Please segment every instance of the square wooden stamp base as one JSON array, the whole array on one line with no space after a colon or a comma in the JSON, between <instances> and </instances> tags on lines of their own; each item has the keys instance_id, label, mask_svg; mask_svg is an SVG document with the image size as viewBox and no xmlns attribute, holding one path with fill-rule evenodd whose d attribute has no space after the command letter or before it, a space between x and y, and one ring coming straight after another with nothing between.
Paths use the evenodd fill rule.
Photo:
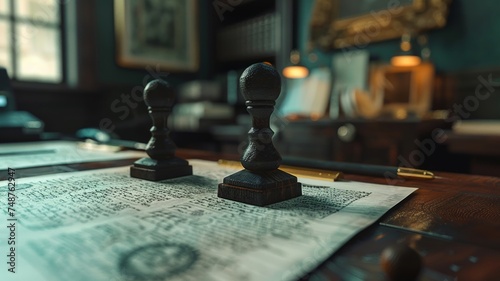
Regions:
<instances>
[{"instance_id":1,"label":"square wooden stamp base","mask_svg":"<svg viewBox=\"0 0 500 281\"><path fill-rule=\"evenodd\" d=\"M190 166L186 160L178 158L174 158L165 160L156 160L149 158L143 158L136 161L130 169L130 175L131 177L143 179L153 181L157 181L167 179L175 178L185 176L192 175L192 166Z\"/></svg>"},{"instance_id":2,"label":"square wooden stamp base","mask_svg":"<svg viewBox=\"0 0 500 281\"><path fill-rule=\"evenodd\" d=\"M218 197L231 200L258 206L263 206L291 199L302 195L301 183L298 182L296 177L280 170L276 170L263 172L257 172L246 170L242 170L225 178L218 186Z\"/></svg>"}]
</instances>

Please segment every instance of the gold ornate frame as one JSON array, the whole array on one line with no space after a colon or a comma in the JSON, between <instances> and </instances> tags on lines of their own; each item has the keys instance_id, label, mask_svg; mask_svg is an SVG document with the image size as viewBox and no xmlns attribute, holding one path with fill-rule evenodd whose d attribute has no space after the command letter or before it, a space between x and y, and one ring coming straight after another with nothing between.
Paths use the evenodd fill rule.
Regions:
<instances>
[{"instance_id":1,"label":"gold ornate frame","mask_svg":"<svg viewBox=\"0 0 500 281\"><path fill-rule=\"evenodd\" d=\"M310 47L319 47L325 49L344 48L353 46L361 48L372 42L374 42L401 37L404 32L416 32L443 27L446 23L449 7L451 0L412 0L412 3L407 5L401 5L398 0L387 1L387 9L372 12L359 16L344 18L337 18L338 6L341 0L316 0L310 23Z\"/></svg>"}]
</instances>

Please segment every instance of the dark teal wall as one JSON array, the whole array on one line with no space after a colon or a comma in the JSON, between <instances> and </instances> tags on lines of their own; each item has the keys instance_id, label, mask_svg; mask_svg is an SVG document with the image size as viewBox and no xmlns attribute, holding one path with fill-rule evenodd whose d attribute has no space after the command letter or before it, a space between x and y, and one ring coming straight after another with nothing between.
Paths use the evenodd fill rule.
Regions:
<instances>
[{"instance_id":1,"label":"dark teal wall","mask_svg":"<svg viewBox=\"0 0 500 281\"><path fill-rule=\"evenodd\" d=\"M98 28L96 36L97 54L98 61L97 64L97 74L98 82L102 84L111 84L142 85L142 81L147 72L145 69L134 69L124 68L117 65L115 59L115 39L114 28L113 1L109 0L101 1L96 1L96 19ZM208 1L198 0L198 12L193 12L192 16L198 21L199 26L198 30L200 43L200 68L198 72L194 73L171 73L168 80L174 85L193 79L206 78L210 78L210 69L211 65L210 58L211 39L208 35L211 27L211 19L206 11L213 8Z\"/></svg>"},{"instance_id":2,"label":"dark teal wall","mask_svg":"<svg viewBox=\"0 0 500 281\"><path fill-rule=\"evenodd\" d=\"M452 0L447 25L441 29L429 31L428 35L432 61L439 72L455 72L463 70L479 69L500 67L500 0L480 0L476 1L464 0ZM307 0L299 0L298 37L301 51L305 51L309 35L308 28L312 9L315 1ZM372 43L366 47L372 56L388 63L390 58L398 49L399 39L381 42ZM320 58L330 63L331 55L339 50L322 53Z\"/></svg>"},{"instance_id":3,"label":"dark teal wall","mask_svg":"<svg viewBox=\"0 0 500 281\"><path fill-rule=\"evenodd\" d=\"M464 0L453 0L450 9L448 23L445 28L428 32L429 38L429 43L432 53L431 58L439 72L452 72L469 69L492 68L500 66L500 5L500 0L480 0L476 1ZM97 48L97 66L96 73L100 84L141 84L143 77L148 73L143 69L129 69L118 66L115 61L115 44L113 10L113 1L96 1L96 19L98 28L96 32ZM198 18L200 42L200 70L195 73L172 73L170 77L172 83L177 84L191 79L212 78L214 60L211 56L213 43L212 28L213 7L210 1L198 0L199 13L192 16ZM299 47L301 51L305 51L309 35L308 28L312 9L315 1L309 0L298 0L298 31ZM388 62L390 58L398 49L399 39L374 43L366 47L373 57ZM326 52L319 55L323 63L330 63L332 54L340 50Z\"/></svg>"}]
</instances>

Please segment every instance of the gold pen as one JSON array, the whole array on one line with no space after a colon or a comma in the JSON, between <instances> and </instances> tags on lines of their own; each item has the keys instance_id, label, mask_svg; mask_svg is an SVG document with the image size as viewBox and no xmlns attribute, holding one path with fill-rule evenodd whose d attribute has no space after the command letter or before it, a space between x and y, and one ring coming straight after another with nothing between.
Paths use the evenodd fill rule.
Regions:
<instances>
[{"instance_id":1,"label":"gold pen","mask_svg":"<svg viewBox=\"0 0 500 281\"><path fill-rule=\"evenodd\" d=\"M322 180L335 181L343 178L343 173L339 172L317 169L305 168L301 168L283 165L278 168L283 171L291 174L297 177L317 179ZM219 159L218 162L219 165L241 169L243 167L239 161L235 161Z\"/></svg>"},{"instance_id":2,"label":"gold pen","mask_svg":"<svg viewBox=\"0 0 500 281\"><path fill-rule=\"evenodd\" d=\"M304 167L319 169L340 171L347 174L351 174L371 176L391 178L395 177L419 179L434 179L434 174L430 171L412 168L387 166L379 165L357 163L341 162L307 159L307 158L284 156L282 162L286 165Z\"/></svg>"},{"instance_id":3,"label":"gold pen","mask_svg":"<svg viewBox=\"0 0 500 281\"><path fill-rule=\"evenodd\" d=\"M416 169L412 168L407 168L401 167L397 169L397 175L404 178L415 178L428 179L432 179L434 178L434 174L432 172L425 170Z\"/></svg>"}]
</instances>

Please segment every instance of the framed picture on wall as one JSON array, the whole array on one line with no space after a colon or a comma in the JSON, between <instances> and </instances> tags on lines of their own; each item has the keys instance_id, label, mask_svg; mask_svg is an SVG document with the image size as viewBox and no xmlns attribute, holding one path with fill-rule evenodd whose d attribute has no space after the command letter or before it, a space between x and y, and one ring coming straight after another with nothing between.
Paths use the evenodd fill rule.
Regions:
<instances>
[{"instance_id":1,"label":"framed picture on wall","mask_svg":"<svg viewBox=\"0 0 500 281\"><path fill-rule=\"evenodd\" d=\"M444 27L446 23L451 0L397 0L393 1L379 0L316 0L313 7L310 24L310 44L326 49L345 48L356 50L361 49L371 43L401 37L406 29L410 28L415 31L421 31Z\"/></svg>"},{"instance_id":2,"label":"framed picture on wall","mask_svg":"<svg viewBox=\"0 0 500 281\"><path fill-rule=\"evenodd\" d=\"M383 97L382 113L387 113L397 118L404 118L409 115L413 114L422 117L429 112L431 105L434 75L434 66L430 63L424 63L413 67L397 67L390 65L382 65L373 67L371 75L371 90L377 92L381 90Z\"/></svg>"},{"instance_id":3,"label":"framed picture on wall","mask_svg":"<svg viewBox=\"0 0 500 281\"><path fill-rule=\"evenodd\" d=\"M169 71L184 72L192 72L197 71L199 66L198 23L197 0L114 0L115 31L117 58L117 64L124 67L143 68L147 66L156 67Z\"/></svg>"}]
</instances>

